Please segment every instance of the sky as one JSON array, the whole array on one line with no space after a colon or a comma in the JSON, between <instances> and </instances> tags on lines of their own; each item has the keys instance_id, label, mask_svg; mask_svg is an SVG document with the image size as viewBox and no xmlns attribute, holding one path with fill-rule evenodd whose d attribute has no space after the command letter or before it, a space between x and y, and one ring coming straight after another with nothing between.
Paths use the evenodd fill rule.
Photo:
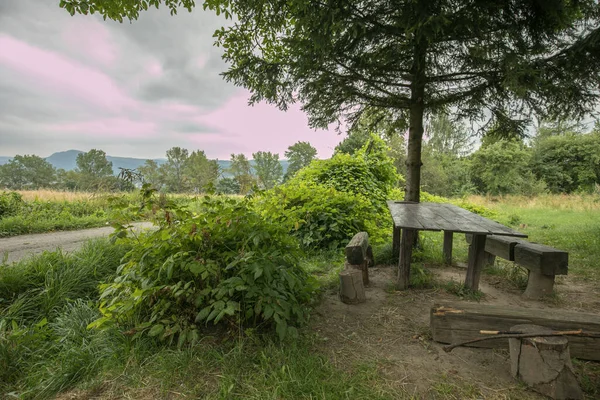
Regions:
<instances>
[{"instance_id":1,"label":"sky","mask_svg":"<svg viewBox=\"0 0 600 400\"><path fill-rule=\"evenodd\" d=\"M283 155L287 147L298 141L309 141L318 151L318 158L328 158L343 137L333 129L316 131L308 127L308 120L298 104L284 113L270 104L247 105L249 91L224 81L219 74L227 69L219 48L213 46L213 32L227 21L198 6L191 14L182 9L177 16L171 16L166 8L142 12L138 21L120 23L102 20L100 16L70 15L58 6L58 0L0 0L0 156L13 156L17 154L35 154L45 157L57 151L103 149L108 155L142 158L163 158L167 149L178 146L192 150L204 150L209 158L229 159L232 153L243 153L249 157L256 151L269 151Z\"/></svg>"}]
</instances>

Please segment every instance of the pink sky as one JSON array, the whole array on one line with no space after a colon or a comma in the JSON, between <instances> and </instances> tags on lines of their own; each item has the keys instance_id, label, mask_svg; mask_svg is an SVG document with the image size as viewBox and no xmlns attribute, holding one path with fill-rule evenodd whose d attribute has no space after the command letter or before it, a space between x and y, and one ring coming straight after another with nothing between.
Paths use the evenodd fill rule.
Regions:
<instances>
[{"instance_id":1,"label":"pink sky","mask_svg":"<svg viewBox=\"0 0 600 400\"><path fill-rule=\"evenodd\" d=\"M80 17L72 18L57 14L56 26L49 26L61 34L53 39L60 43L45 42L43 33L36 38L16 27L0 33L0 81L18 93L27 92L34 101L27 101L27 113L16 108L8 115L0 115L0 155L8 156L33 153L46 156L54 152L73 148L86 151L92 148L104 149L109 155L148 158L164 157L165 150L173 146L205 150L209 157L227 159L231 153L243 153L250 157L255 151L269 151L283 155L287 147L298 141L308 141L317 149L319 158L327 158L342 138L333 129L316 131L309 128L306 116L296 104L285 113L268 104L247 105L249 92L223 82L216 69L206 69L214 56L211 37L197 37L206 42L180 71L177 63L168 64L170 57L176 60L179 54L168 54L171 49L149 51L119 33L113 25L92 18ZM178 82L180 77L196 73L195 69L205 73L200 84L208 90L197 93L197 97L170 95L163 98L149 100L139 93L157 82ZM44 121L35 121L37 114L48 116ZM159 87L177 90L186 88L167 85Z\"/></svg>"}]
</instances>

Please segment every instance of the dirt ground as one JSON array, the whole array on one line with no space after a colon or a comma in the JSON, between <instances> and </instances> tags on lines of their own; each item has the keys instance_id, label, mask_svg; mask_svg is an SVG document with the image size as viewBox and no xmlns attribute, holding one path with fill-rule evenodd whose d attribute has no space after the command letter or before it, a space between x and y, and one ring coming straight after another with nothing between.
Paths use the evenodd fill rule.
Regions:
<instances>
[{"instance_id":1,"label":"dirt ground","mask_svg":"<svg viewBox=\"0 0 600 400\"><path fill-rule=\"evenodd\" d=\"M527 390L511 377L508 350L458 348L450 353L444 352L441 345L432 341L429 326L429 312L433 303L448 300L456 302L461 300L441 288L395 291L393 287L395 267L375 267L370 270L370 286L366 289L367 302L359 305L345 305L338 299L337 290L329 291L316 311L313 320L313 327L321 339L320 349L339 367L348 368L365 363L376 366L385 384L400 388L410 397L430 399L441 398L532 399L545 398ZM560 302L546 302L523 300L518 291L498 288L503 285L499 277L483 275L480 289L485 295L481 302L488 304L538 308L558 307L600 313L600 294L598 289L564 280L556 287L560 297ZM438 282L453 280L460 282L464 280L466 269L448 268L432 268Z\"/></svg>"}]
</instances>

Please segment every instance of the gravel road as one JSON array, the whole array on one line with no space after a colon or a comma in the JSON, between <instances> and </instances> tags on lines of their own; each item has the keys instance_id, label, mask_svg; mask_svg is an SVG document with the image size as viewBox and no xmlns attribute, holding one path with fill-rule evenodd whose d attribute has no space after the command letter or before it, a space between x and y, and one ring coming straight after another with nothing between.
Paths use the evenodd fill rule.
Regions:
<instances>
[{"instance_id":1,"label":"gravel road","mask_svg":"<svg viewBox=\"0 0 600 400\"><path fill-rule=\"evenodd\" d=\"M65 251L74 251L81 247L85 241L95 238L106 237L115 230L111 227L103 227L90 229L71 231L65 231L37 234L30 234L4 238L0 238L0 263L8 255L8 264L12 263L32 254L37 254L49 250L53 250L60 248ZM136 229L150 228L153 225L149 222L133 223Z\"/></svg>"}]
</instances>

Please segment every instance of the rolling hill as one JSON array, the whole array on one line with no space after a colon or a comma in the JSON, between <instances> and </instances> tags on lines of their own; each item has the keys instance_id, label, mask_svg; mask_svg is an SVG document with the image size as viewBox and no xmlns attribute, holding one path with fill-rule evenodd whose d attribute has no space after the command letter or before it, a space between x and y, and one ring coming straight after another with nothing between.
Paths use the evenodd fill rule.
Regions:
<instances>
[{"instance_id":1,"label":"rolling hill","mask_svg":"<svg viewBox=\"0 0 600 400\"><path fill-rule=\"evenodd\" d=\"M77 150L66 150L68 151L57 152L45 158L51 164L57 169L72 170L76 168L76 163L77 155L84 152ZM107 155L107 160L113 163L113 172L115 175L119 173L121 168L133 169L137 168L145 163L146 159L127 157L117 157ZM221 169L221 171L226 171L230 166L230 160L217 160ZM12 157L0 156L0 165L2 165L9 162ZM287 160L280 160L284 173L287 169L288 164L289 164ZM166 162L166 159L161 158L153 160L160 165ZM228 176L227 172L223 172L223 176ZM253 165L255 161L251 160L251 164Z\"/></svg>"}]
</instances>

